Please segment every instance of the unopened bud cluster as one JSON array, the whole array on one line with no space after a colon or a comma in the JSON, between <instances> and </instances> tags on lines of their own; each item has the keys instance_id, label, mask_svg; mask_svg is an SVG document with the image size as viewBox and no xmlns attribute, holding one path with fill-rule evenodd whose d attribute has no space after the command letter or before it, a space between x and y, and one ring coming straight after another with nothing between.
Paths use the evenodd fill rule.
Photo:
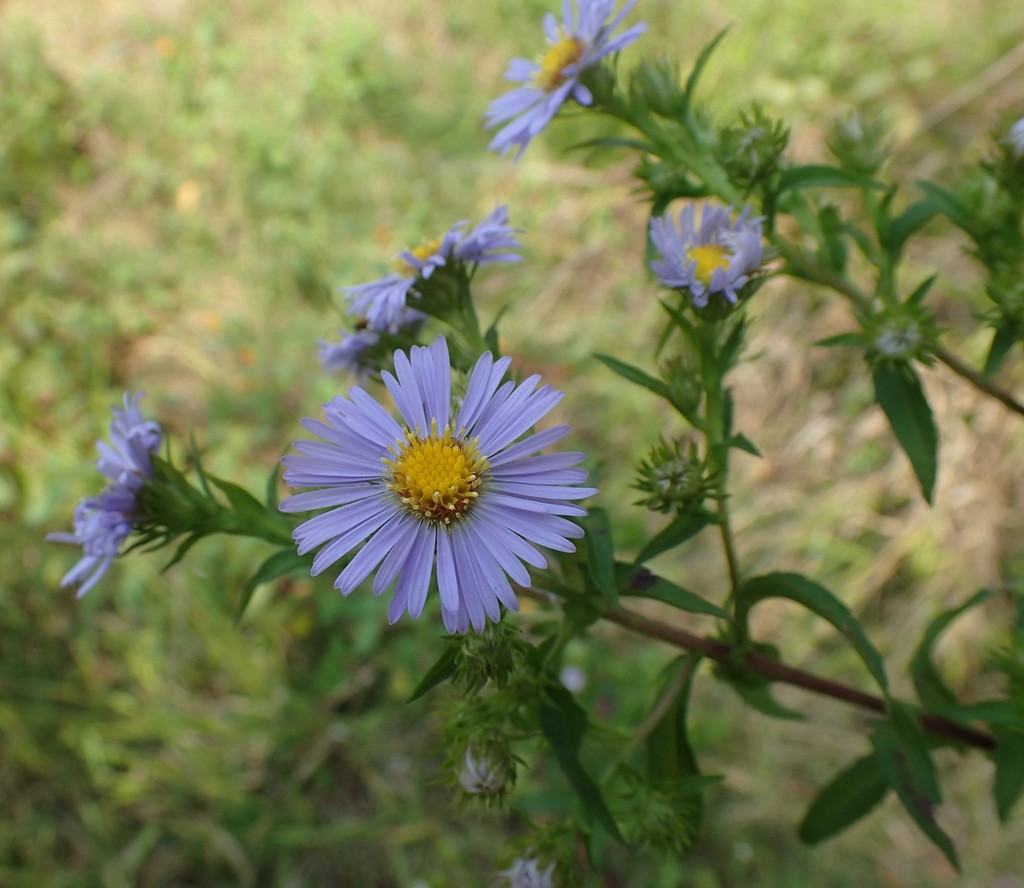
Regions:
<instances>
[{"instance_id":1,"label":"unopened bud cluster","mask_svg":"<svg viewBox=\"0 0 1024 888\"><path fill-rule=\"evenodd\" d=\"M701 504L709 489L704 463L699 456L696 443L692 441L681 442L677 441L670 442L661 441L651 449L646 460L640 463L635 487L648 495L637 502L655 511L664 512L684 512L697 507Z\"/></svg>"}]
</instances>

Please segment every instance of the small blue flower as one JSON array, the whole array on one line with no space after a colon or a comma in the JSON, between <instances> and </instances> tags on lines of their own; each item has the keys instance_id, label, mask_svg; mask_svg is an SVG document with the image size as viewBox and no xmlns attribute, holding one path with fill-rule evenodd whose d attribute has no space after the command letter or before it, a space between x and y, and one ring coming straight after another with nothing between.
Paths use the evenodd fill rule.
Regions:
<instances>
[{"instance_id":1,"label":"small blue flower","mask_svg":"<svg viewBox=\"0 0 1024 888\"><path fill-rule=\"evenodd\" d=\"M1024 117L1015 122L1008 132L1007 139L1014 159L1024 158Z\"/></svg>"},{"instance_id":2,"label":"small blue flower","mask_svg":"<svg viewBox=\"0 0 1024 888\"><path fill-rule=\"evenodd\" d=\"M535 858L518 858L510 869L498 873L508 879L509 888L553 888L554 884L553 878L554 864L549 864L544 870L540 869L541 861Z\"/></svg>"},{"instance_id":3,"label":"small blue flower","mask_svg":"<svg viewBox=\"0 0 1024 888\"><path fill-rule=\"evenodd\" d=\"M395 261L395 272L380 280L344 289L350 313L363 317L371 330L395 333L417 320L422 320L423 315L408 307L408 297L418 298L416 285L453 260L467 264L482 264L517 261L520 257L510 252L521 247L515 239L516 229L509 228L507 207L499 206L465 236L466 219L456 223L442 237L425 241L414 249L401 252Z\"/></svg>"},{"instance_id":4,"label":"small blue flower","mask_svg":"<svg viewBox=\"0 0 1024 888\"><path fill-rule=\"evenodd\" d=\"M617 0L564 0L561 26L552 14L545 16L544 30L551 47L534 63L520 57L512 60L505 74L506 80L523 83L492 102L485 115L485 127L489 129L504 123L488 147L504 155L515 147L517 159L532 139L545 128L565 102L571 98L581 105L590 105L593 99L591 93L580 81L580 76L606 56L620 50L637 39L647 29L644 23L636 24L617 37L610 36L635 5L636 0L632 0L609 22Z\"/></svg>"},{"instance_id":5,"label":"small blue flower","mask_svg":"<svg viewBox=\"0 0 1024 888\"><path fill-rule=\"evenodd\" d=\"M133 530L136 507L136 493L152 475L151 454L159 448L162 441L162 430L156 422L145 420L138 405L142 393L125 393L123 410L114 408L114 420L110 426L111 444L101 441L96 443L100 454L96 467L112 482L100 495L82 500L75 510L73 532L57 532L48 534L46 540L79 545L83 550L83 558L61 579L61 586L79 585L78 597L84 596L102 577Z\"/></svg>"},{"instance_id":6,"label":"small blue flower","mask_svg":"<svg viewBox=\"0 0 1024 888\"><path fill-rule=\"evenodd\" d=\"M674 224L669 214L650 220L650 237L661 257L650 262L651 269L665 286L689 291L697 308L707 307L710 294L721 293L730 304L738 301L737 290L749 281L751 273L760 266L762 255L762 217L748 218L749 210L745 210L731 222L731 208L704 204L698 224L696 204L690 203L679 213L678 224Z\"/></svg>"},{"instance_id":7,"label":"small blue flower","mask_svg":"<svg viewBox=\"0 0 1024 888\"><path fill-rule=\"evenodd\" d=\"M370 368L365 362L366 352L379 342L380 334L372 330L365 329L345 334L340 343L329 343L323 340L318 340L318 354L321 365L325 371L339 371L356 375L359 379L368 376Z\"/></svg>"},{"instance_id":8,"label":"small blue flower","mask_svg":"<svg viewBox=\"0 0 1024 888\"><path fill-rule=\"evenodd\" d=\"M395 352L395 372L381 375L401 414L401 423L358 386L325 405L326 421L303 419L302 426L321 440L297 442L298 455L286 456L284 479L290 486L318 488L289 497L279 507L287 513L329 508L293 531L301 555L323 545L313 561L312 574L317 575L362 544L333 584L346 596L374 571L373 591L377 595L395 586L388 614L392 624L406 611L415 619L423 610L432 576L436 577L444 623L448 631L463 633L500 619L502 605L513 611L519 607L509 580L525 585L531 582L524 563L542 569L547 563L537 546L565 552L575 551L570 539L582 536L583 530L562 516L585 516L585 510L569 502L592 495L595 489L574 486L586 480L587 472L574 468L583 458L582 453L533 454L567 435L566 425L523 437L563 396L548 386L537 389L538 375L518 384L503 380L511 359L482 355L472 370L460 406L453 407L450 357L445 339L439 336L431 346Z\"/></svg>"}]
</instances>

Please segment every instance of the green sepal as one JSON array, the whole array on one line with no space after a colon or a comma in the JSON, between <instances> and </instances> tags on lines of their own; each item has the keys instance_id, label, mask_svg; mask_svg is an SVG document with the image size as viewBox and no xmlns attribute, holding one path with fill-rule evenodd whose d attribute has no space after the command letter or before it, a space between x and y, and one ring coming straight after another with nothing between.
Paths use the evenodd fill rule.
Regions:
<instances>
[{"instance_id":1,"label":"green sepal","mask_svg":"<svg viewBox=\"0 0 1024 888\"><path fill-rule=\"evenodd\" d=\"M868 814L882 801L889 790L889 783L881 769L877 755L873 754L859 759L835 776L819 793L812 803L798 829L799 839L808 844L816 844L839 833Z\"/></svg>"},{"instance_id":2,"label":"green sepal","mask_svg":"<svg viewBox=\"0 0 1024 888\"><path fill-rule=\"evenodd\" d=\"M916 372L909 363L883 362L876 363L872 369L876 400L884 412L899 443L909 459L926 501L931 505L938 466L938 435L932 412Z\"/></svg>"},{"instance_id":3,"label":"green sepal","mask_svg":"<svg viewBox=\"0 0 1024 888\"><path fill-rule=\"evenodd\" d=\"M554 683L546 687L540 704L539 719L540 727L563 772L582 803L584 812L600 824L609 835L621 842L623 838L609 810L599 787L580 762L579 752L588 724L587 715L564 686Z\"/></svg>"},{"instance_id":4,"label":"green sepal","mask_svg":"<svg viewBox=\"0 0 1024 888\"><path fill-rule=\"evenodd\" d=\"M731 622L733 618L728 612L698 595L652 573L646 568L619 562L615 566L617 586L620 594L624 597L646 598L663 602L683 611L711 616Z\"/></svg>"},{"instance_id":5,"label":"green sepal","mask_svg":"<svg viewBox=\"0 0 1024 888\"><path fill-rule=\"evenodd\" d=\"M741 585L738 599L747 610L757 603L770 598L784 598L799 604L821 617L834 626L851 644L885 694L888 695L888 683L881 655L870 641L860 623L846 605L837 598L828 589L813 581L796 573L772 573L751 578Z\"/></svg>"},{"instance_id":6,"label":"green sepal","mask_svg":"<svg viewBox=\"0 0 1024 888\"><path fill-rule=\"evenodd\" d=\"M676 547L693 537L707 526L712 521L712 517L708 512L701 511L686 513L675 518L652 539L647 543L635 559L635 564L641 564L664 552Z\"/></svg>"}]
</instances>

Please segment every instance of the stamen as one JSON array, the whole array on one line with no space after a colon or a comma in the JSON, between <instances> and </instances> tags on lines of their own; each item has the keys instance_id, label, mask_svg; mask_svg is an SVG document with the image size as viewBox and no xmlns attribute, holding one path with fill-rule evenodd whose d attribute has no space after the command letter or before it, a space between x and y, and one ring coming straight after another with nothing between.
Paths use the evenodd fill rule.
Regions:
<instances>
[{"instance_id":1,"label":"stamen","mask_svg":"<svg viewBox=\"0 0 1024 888\"><path fill-rule=\"evenodd\" d=\"M479 439L464 441L454 435L449 425L440 435L434 419L430 435L422 437L410 430L406 431L406 440L398 446L396 458L383 460L391 471L391 481L388 486L412 513L431 522L448 525L463 517L477 497L482 478L489 466L487 459L480 454L478 447Z\"/></svg>"},{"instance_id":2,"label":"stamen","mask_svg":"<svg viewBox=\"0 0 1024 888\"><path fill-rule=\"evenodd\" d=\"M710 285L710 280L714 271L720 268L727 268L731 257L727 251L727 247L719 244L696 245L688 250L689 259L698 263L693 275L706 285Z\"/></svg>"},{"instance_id":3,"label":"stamen","mask_svg":"<svg viewBox=\"0 0 1024 888\"><path fill-rule=\"evenodd\" d=\"M555 90L565 82L567 78L564 72L569 65L577 63L582 59L585 47L582 41L577 37L570 35L562 38L549 49L538 61L539 69L534 76L536 82L544 90L548 92Z\"/></svg>"},{"instance_id":4,"label":"stamen","mask_svg":"<svg viewBox=\"0 0 1024 888\"><path fill-rule=\"evenodd\" d=\"M424 242L408 251L422 263L432 256L437 254L442 246L443 238L435 238L423 241ZM396 272L407 277L415 277L419 275L421 269L400 258L395 261L394 265Z\"/></svg>"}]
</instances>

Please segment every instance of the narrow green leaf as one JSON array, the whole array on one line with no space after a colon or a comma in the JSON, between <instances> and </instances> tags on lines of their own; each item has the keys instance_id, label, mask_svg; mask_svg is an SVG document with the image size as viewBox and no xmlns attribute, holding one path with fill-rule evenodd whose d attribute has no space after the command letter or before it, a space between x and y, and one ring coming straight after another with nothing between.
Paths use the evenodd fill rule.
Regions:
<instances>
[{"instance_id":1,"label":"narrow green leaf","mask_svg":"<svg viewBox=\"0 0 1024 888\"><path fill-rule=\"evenodd\" d=\"M756 457L761 458L762 454L755 444L748 439L745 435L738 433L731 436L725 443L729 446L736 448Z\"/></svg>"},{"instance_id":2,"label":"narrow green leaf","mask_svg":"<svg viewBox=\"0 0 1024 888\"><path fill-rule=\"evenodd\" d=\"M235 622L242 618L256 588L263 584L289 573L301 572L305 574L309 573L311 566L311 560L305 556L299 556L293 548L286 548L273 554L263 561L254 574L250 577L242 591L235 612Z\"/></svg>"},{"instance_id":3,"label":"narrow green leaf","mask_svg":"<svg viewBox=\"0 0 1024 888\"><path fill-rule=\"evenodd\" d=\"M883 362L874 365L873 372L876 399L883 410L897 439L910 461L926 501L931 504L937 471L938 435L931 410L917 375L912 366L906 363L897 364Z\"/></svg>"},{"instance_id":4,"label":"narrow green leaf","mask_svg":"<svg viewBox=\"0 0 1024 888\"><path fill-rule=\"evenodd\" d=\"M841 772L819 792L800 825L798 835L804 843L815 844L836 835L869 813L883 800L889 789L889 784L880 768L877 756L873 754L857 760Z\"/></svg>"},{"instance_id":5,"label":"narrow green leaf","mask_svg":"<svg viewBox=\"0 0 1024 888\"><path fill-rule=\"evenodd\" d=\"M268 478L265 490L265 500L268 508L272 509L276 509L278 505L278 488L277 484L280 470L280 461L274 463L274 466Z\"/></svg>"},{"instance_id":6,"label":"narrow green leaf","mask_svg":"<svg viewBox=\"0 0 1024 888\"><path fill-rule=\"evenodd\" d=\"M939 801L938 794L932 791L937 787L937 779L923 738L907 747L905 726L899 731L889 722L876 721L871 739L879 767L889 785L897 794L905 808L922 831L945 855L958 872L960 867L956 850L950 838L940 827L934 817L934 808ZM924 761L920 758L923 747Z\"/></svg>"},{"instance_id":7,"label":"narrow green leaf","mask_svg":"<svg viewBox=\"0 0 1024 888\"><path fill-rule=\"evenodd\" d=\"M615 566L617 584L620 594L624 597L636 597L657 600L687 612L702 614L729 621L733 619L729 613L698 595L652 573L645 568L618 562Z\"/></svg>"},{"instance_id":8,"label":"narrow green leaf","mask_svg":"<svg viewBox=\"0 0 1024 888\"><path fill-rule=\"evenodd\" d=\"M751 578L742 585L740 591L740 601L751 607L758 602L771 598L783 598L796 602L831 623L852 645L884 692L888 695L888 685L883 661L877 650L869 640L860 623L848 608L826 588L798 574L790 573L772 573Z\"/></svg>"},{"instance_id":9,"label":"narrow green leaf","mask_svg":"<svg viewBox=\"0 0 1024 888\"><path fill-rule=\"evenodd\" d=\"M701 51L698 56L685 85L684 98L684 116L689 120L696 89L704 69L713 53L725 36L729 29L728 25L720 31Z\"/></svg>"},{"instance_id":10,"label":"narrow green leaf","mask_svg":"<svg viewBox=\"0 0 1024 888\"><path fill-rule=\"evenodd\" d=\"M431 666L413 691L407 702L413 702L435 687L450 679L455 673L461 650L460 645L448 643L445 647L441 655L435 663Z\"/></svg>"},{"instance_id":11,"label":"narrow green leaf","mask_svg":"<svg viewBox=\"0 0 1024 888\"><path fill-rule=\"evenodd\" d=\"M954 225L973 236L974 220L971 210L954 193L935 184L924 180L919 180L917 184L925 193L939 212L944 213Z\"/></svg>"},{"instance_id":12,"label":"narrow green leaf","mask_svg":"<svg viewBox=\"0 0 1024 888\"><path fill-rule=\"evenodd\" d=\"M913 306L920 304L938 278L938 274L932 274L923 280L905 301L905 304Z\"/></svg>"},{"instance_id":13,"label":"narrow green leaf","mask_svg":"<svg viewBox=\"0 0 1024 888\"><path fill-rule=\"evenodd\" d=\"M856 347L863 347L867 344L868 340L863 333L858 333L848 332L816 341L814 345L825 347L843 346Z\"/></svg>"},{"instance_id":14,"label":"narrow green leaf","mask_svg":"<svg viewBox=\"0 0 1024 888\"><path fill-rule=\"evenodd\" d=\"M999 821L1006 823L1015 804L1024 790L1024 737L1021 733L1008 731L996 731L998 745L991 755L995 766L993 789Z\"/></svg>"},{"instance_id":15,"label":"narrow green leaf","mask_svg":"<svg viewBox=\"0 0 1024 888\"><path fill-rule=\"evenodd\" d=\"M954 620L966 611L982 603L993 594L992 590L983 589L959 606L944 612L933 619L924 632L922 639L910 662L910 673L921 703L930 709L952 706L956 704L955 696L942 679L932 660L932 651L940 636Z\"/></svg>"},{"instance_id":16,"label":"narrow green leaf","mask_svg":"<svg viewBox=\"0 0 1024 888\"><path fill-rule=\"evenodd\" d=\"M935 216L940 210L931 198L927 197L910 205L898 216L892 219L886 230L882 239L883 245L891 252L897 255L901 252L907 240Z\"/></svg>"},{"instance_id":17,"label":"narrow green leaf","mask_svg":"<svg viewBox=\"0 0 1024 888\"><path fill-rule=\"evenodd\" d=\"M678 695L649 735L646 742L646 753L647 773L652 783L664 783L700 774L696 758L688 739L687 720L688 700L696 665L696 656L688 655L680 658L678 668L688 670ZM665 692L661 688L657 700Z\"/></svg>"},{"instance_id":18,"label":"narrow green leaf","mask_svg":"<svg viewBox=\"0 0 1024 888\"><path fill-rule=\"evenodd\" d=\"M792 167L783 171L779 177L778 191L780 194L785 191L795 189L821 187L855 187L864 189L885 190L886 185L866 175L830 165L812 164L802 166Z\"/></svg>"},{"instance_id":19,"label":"narrow green leaf","mask_svg":"<svg viewBox=\"0 0 1024 888\"><path fill-rule=\"evenodd\" d=\"M656 153L657 147L649 141L625 137L600 137L583 141L570 146L570 150L579 150L587 148L614 148L623 147L646 153Z\"/></svg>"},{"instance_id":20,"label":"narrow green leaf","mask_svg":"<svg viewBox=\"0 0 1024 888\"><path fill-rule=\"evenodd\" d=\"M256 513L262 515L265 511L265 506L247 491L235 483L224 480L208 474L207 478L209 482L223 492L232 508L238 513L243 515Z\"/></svg>"},{"instance_id":21,"label":"narrow green leaf","mask_svg":"<svg viewBox=\"0 0 1024 888\"><path fill-rule=\"evenodd\" d=\"M952 719L963 721L979 721L994 726L1024 731L1024 707L1018 701L1007 699L980 701L973 703L945 706L936 710L936 714Z\"/></svg>"},{"instance_id":22,"label":"narrow green leaf","mask_svg":"<svg viewBox=\"0 0 1024 888\"><path fill-rule=\"evenodd\" d=\"M1013 347L1021 337L1021 328L1017 325L1004 320L994 331L993 338L983 368L983 376L987 379L996 373Z\"/></svg>"},{"instance_id":23,"label":"narrow green leaf","mask_svg":"<svg viewBox=\"0 0 1024 888\"><path fill-rule=\"evenodd\" d=\"M618 606L618 593L616 587L614 552L610 523L607 512L602 508L591 508L588 514L581 521L585 531L585 542L588 572L596 587L611 608L615 610Z\"/></svg>"},{"instance_id":24,"label":"narrow green leaf","mask_svg":"<svg viewBox=\"0 0 1024 888\"><path fill-rule=\"evenodd\" d=\"M622 843L623 838L606 804L599 787L584 768L579 758L579 750L588 725L587 715L575 700L570 692L561 685L552 685L546 689L540 707L539 719L541 730L552 749L561 768L583 805L584 811L591 816L613 837Z\"/></svg>"},{"instance_id":25,"label":"narrow green leaf","mask_svg":"<svg viewBox=\"0 0 1024 888\"><path fill-rule=\"evenodd\" d=\"M694 536L710 523L712 517L706 513L687 513L675 518L644 547L636 559L636 564L641 564L662 553L676 547Z\"/></svg>"},{"instance_id":26,"label":"narrow green leaf","mask_svg":"<svg viewBox=\"0 0 1024 888\"><path fill-rule=\"evenodd\" d=\"M661 380L654 377L640 369L606 355L598 354L595 357L620 376L666 399L669 397L667 385Z\"/></svg>"},{"instance_id":27,"label":"narrow green leaf","mask_svg":"<svg viewBox=\"0 0 1024 888\"><path fill-rule=\"evenodd\" d=\"M801 713L787 707L780 703L772 696L770 688L767 683L761 684L749 684L742 681L733 681L731 673L727 670L718 670L715 674L719 678L725 681L734 692L751 708L767 716L780 719L794 721L803 721L806 717Z\"/></svg>"}]
</instances>

